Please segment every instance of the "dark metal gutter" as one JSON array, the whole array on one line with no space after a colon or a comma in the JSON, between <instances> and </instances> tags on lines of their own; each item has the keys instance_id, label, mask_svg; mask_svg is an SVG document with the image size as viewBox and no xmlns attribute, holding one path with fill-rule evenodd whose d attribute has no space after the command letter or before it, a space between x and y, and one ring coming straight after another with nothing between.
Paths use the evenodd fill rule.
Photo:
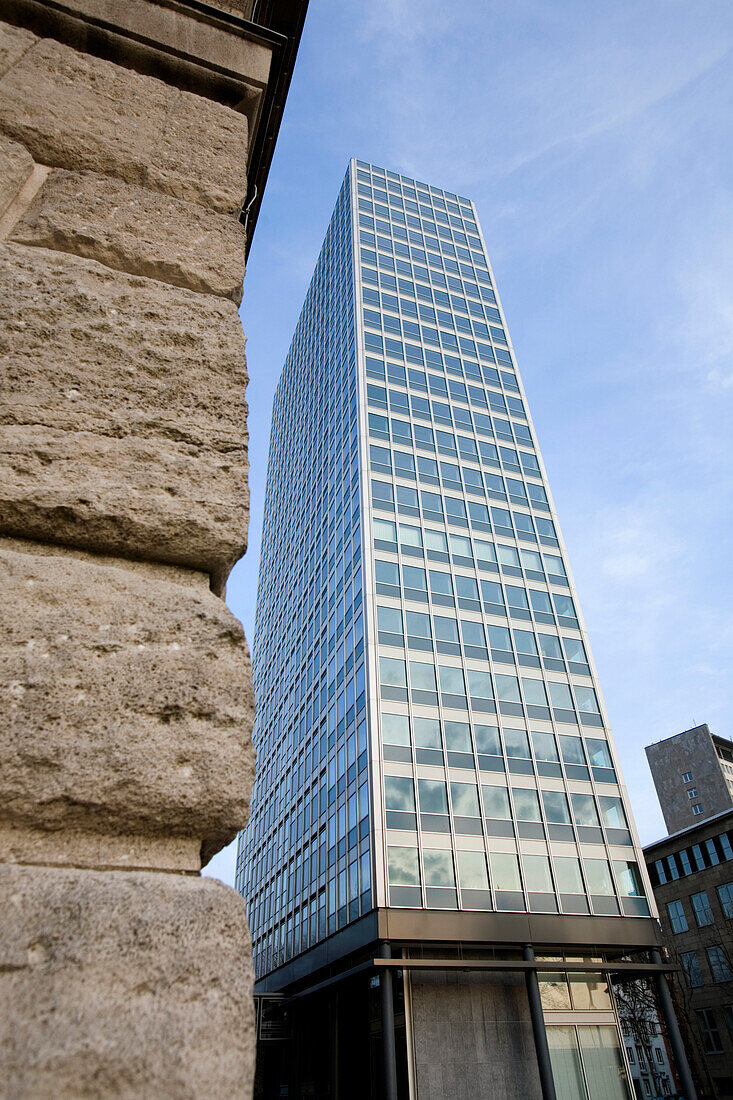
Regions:
<instances>
[{"instance_id":1,"label":"dark metal gutter","mask_svg":"<svg viewBox=\"0 0 733 1100\"><path fill-rule=\"evenodd\" d=\"M281 42L274 46L272 66L259 123L250 152L247 196L240 218L246 229L246 257L248 255L277 140L307 11L308 0L255 0L252 27L262 27L281 36Z\"/></svg>"}]
</instances>

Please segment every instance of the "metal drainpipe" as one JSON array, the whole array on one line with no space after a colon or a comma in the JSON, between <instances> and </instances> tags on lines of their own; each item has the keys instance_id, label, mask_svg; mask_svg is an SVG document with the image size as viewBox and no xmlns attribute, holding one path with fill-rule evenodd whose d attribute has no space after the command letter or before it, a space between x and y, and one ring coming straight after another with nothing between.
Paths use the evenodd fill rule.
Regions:
<instances>
[{"instance_id":1,"label":"metal drainpipe","mask_svg":"<svg viewBox=\"0 0 733 1100\"><path fill-rule=\"evenodd\" d=\"M393 976L390 967L385 967L380 970L379 976L381 1000L382 1047L384 1079L384 1100L398 1100L396 1055L394 1021ZM381 954L382 958L392 958L391 946L387 941L382 944Z\"/></svg>"},{"instance_id":2,"label":"metal drainpipe","mask_svg":"<svg viewBox=\"0 0 733 1100\"><path fill-rule=\"evenodd\" d=\"M663 1017L674 1056L677 1070L683 1092L684 1100L697 1100L697 1096L674 1008L665 972L657 972L654 977ZM662 959L659 950L652 950L651 955L653 962L661 965Z\"/></svg>"},{"instance_id":3,"label":"metal drainpipe","mask_svg":"<svg viewBox=\"0 0 733 1100\"><path fill-rule=\"evenodd\" d=\"M555 1089L543 1010L541 1001L537 971L535 968L525 970L525 976L541 1086L543 1100L557 1100L557 1094ZM530 945L524 947L523 955L524 961L531 962L535 960L534 949Z\"/></svg>"}]
</instances>

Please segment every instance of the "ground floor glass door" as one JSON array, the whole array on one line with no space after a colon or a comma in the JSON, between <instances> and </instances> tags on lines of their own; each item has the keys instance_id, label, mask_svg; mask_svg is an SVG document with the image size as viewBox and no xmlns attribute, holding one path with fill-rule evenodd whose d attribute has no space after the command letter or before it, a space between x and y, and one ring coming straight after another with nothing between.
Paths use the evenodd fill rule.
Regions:
<instances>
[{"instance_id":1,"label":"ground floor glass door","mask_svg":"<svg viewBox=\"0 0 733 1100\"><path fill-rule=\"evenodd\" d=\"M576 1025L552 1025L547 1027L547 1033L554 1079L557 1094L565 1100L628 1100L632 1097L617 1028L612 1024L580 1024Z\"/></svg>"}]
</instances>

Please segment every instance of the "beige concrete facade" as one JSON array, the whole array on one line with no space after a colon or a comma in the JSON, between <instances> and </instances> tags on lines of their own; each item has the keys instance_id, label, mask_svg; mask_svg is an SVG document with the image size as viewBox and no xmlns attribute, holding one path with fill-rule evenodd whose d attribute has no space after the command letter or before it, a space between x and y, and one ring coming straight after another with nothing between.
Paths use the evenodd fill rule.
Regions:
<instances>
[{"instance_id":1,"label":"beige concrete facade","mask_svg":"<svg viewBox=\"0 0 733 1100\"><path fill-rule=\"evenodd\" d=\"M503 975L492 977L481 973L418 972L410 974L411 1033L416 1091L421 1100L471 1100L475 1097L520 1097L524 1100L541 1100L542 1093L537 1065L537 1058L523 975Z\"/></svg>"},{"instance_id":2,"label":"beige concrete facade","mask_svg":"<svg viewBox=\"0 0 733 1100\"><path fill-rule=\"evenodd\" d=\"M0 33L0 414L0 894L0 1095L16 1100L77 1097L250 1097L254 1058L251 957L244 902L232 889L199 877L200 867L246 823L254 762L250 738L254 707L248 652L242 629L221 600L228 572L245 548L248 508L244 338L237 311L244 272L245 239L237 217L246 192L248 154L271 63L266 44L248 39L238 20L168 1L34 3L5 4ZM225 12L249 15L251 4L227 3Z\"/></svg>"}]
</instances>

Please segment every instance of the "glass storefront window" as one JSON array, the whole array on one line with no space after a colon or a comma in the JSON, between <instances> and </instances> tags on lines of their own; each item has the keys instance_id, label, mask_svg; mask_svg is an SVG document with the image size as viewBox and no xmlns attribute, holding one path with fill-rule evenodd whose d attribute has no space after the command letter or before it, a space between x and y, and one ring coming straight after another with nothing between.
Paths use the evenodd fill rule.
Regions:
<instances>
[{"instance_id":1,"label":"glass storefront window","mask_svg":"<svg viewBox=\"0 0 733 1100\"><path fill-rule=\"evenodd\" d=\"M612 1004L608 985L602 974L589 972L570 972L569 979L573 1008L577 1011L612 1011Z\"/></svg>"},{"instance_id":2,"label":"glass storefront window","mask_svg":"<svg viewBox=\"0 0 733 1100\"><path fill-rule=\"evenodd\" d=\"M553 1077L557 1094L563 1100L589 1100L582 1065L576 1029L571 1026L552 1026L547 1028L547 1033Z\"/></svg>"},{"instance_id":3,"label":"glass storefront window","mask_svg":"<svg viewBox=\"0 0 733 1100\"><path fill-rule=\"evenodd\" d=\"M540 993L544 1011L570 1011L572 1007L566 974L560 971L556 972L548 971L538 973Z\"/></svg>"},{"instance_id":4,"label":"glass storefront window","mask_svg":"<svg viewBox=\"0 0 733 1100\"><path fill-rule=\"evenodd\" d=\"M631 1094L616 1027L612 1025L584 1025L577 1028L582 1058L588 1084L589 1100L628 1100Z\"/></svg>"},{"instance_id":5,"label":"glass storefront window","mask_svg":"<svg viewBox=\"0 0 733 1100\"><path fill-rule=\"evenodd\" d=\"M628 1100L632 1097L617 1030L614 1025L590 1025L566 1026L550 1025L547 1030L551 1061L557 1095L564 1100Z\"/></svg>"}]
</instances>

